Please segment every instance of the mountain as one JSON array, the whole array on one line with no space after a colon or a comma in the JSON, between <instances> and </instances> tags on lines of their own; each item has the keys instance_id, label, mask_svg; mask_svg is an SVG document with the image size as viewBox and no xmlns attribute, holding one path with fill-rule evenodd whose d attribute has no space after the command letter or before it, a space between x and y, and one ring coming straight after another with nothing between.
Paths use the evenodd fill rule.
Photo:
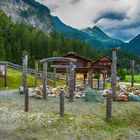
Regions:
<instances>
[{"instance_id":1,"label":"mountain","mask_svg":"<svg viewBox=\"0 0 140 140\"><path fill-rule=\"evenodd\" d=\"M140 42L140 35L139 35L133 39L128 43L124 43L123 41L113 38L104 33L101 29L96 26L92 28L88 28L81 30L76 29L69 26L65 24L57 17L50 14L50 9L47 7L39 3L34 0L1 0L0 5L0 9L4 12L11 18L14 23L19 22L30 24L34 27L36 27L44 32L48 35L53 32L57 32L62 34L65 38L69 38L76 39L87 42L90 46L92 48L103 52L107 50L108 50L108 48L118 47L119 46L126 51L133 53L137 55L140 55L140 50L139 46Z\"/></svg>"},{"instance_id":2,"label":"mountain","mask_svg":"<svg viewBox=\"0 0 140 140\"><path fill-rule=\"evenodd\" d=\"M21 55L22 57L23 52L27 52L29 57L29 67L34 67L34 63L36 59L40 60L46 58L48 58L54 56L63 56L67 54L69 52L75 52L80 55L88 59L94 60L94 61L101 56L101 55L102 54L92 50L87 43L78 40L68 39L65 38L60 34L56 32L51 33L49 36L45 33L38 29L29 25L22 23L13 23L11 20L4 12L0 11L0 61L8 61L22 65L22 60Z\"/></svg>"},{"instance_id":3,"label":"mountain","mask_svg":"<svg viewBox=\"0 0 140 140\"><path fill-rule=\"evenodd\" d=\"M56 16L51 16L52 22L55 29L55 31L56 31L64 35L65 37L70 38L77 39L81 40L86 41L88 42L90 38L91 37L87 34L81 31L71 27L65 24Z\"/></svg>"},{"instance_id":4,"label":"mountain","mask_svg":"<svg viewBox=\"0 0 140 140\"><path fill-rule=\"evenodd\" d=\"M140 34L138 35L131 40L127 43L123 44L121 47L122 49L128 52L130 52L136 55L140 56Z\"/></svg>"},{"instance_id":5,"label":"mountain","mask_svg":"<svg viewBox=\"0 0 140 140\"><path fill-rule=\"evenodd\" d=\"M27 24L31 24L34 27L36 27L40 29L45 32L49 33L53 31L53 28L51 18L50 9L45 6L33 0L1 0L0 5L0 10L4 11L10 18L11 16L11 18L14 23L18 22L22 22Z\"/></svg>"},{"instance_id":6,"label":"mountain","mask_svg":"<svg viewBox=\"0 0 140 140\"><path fill-rule=\"evenodd\" d=\"M89 43L90 47L96 49L96 50L105 49L109 47L115 47L123 43L123 42L112 38L108 36L102 31L97 27L89 28L86 29L81 31L73 28L69 26L64 24L58 17L54 16L51 15L50 12L49 8L33 0L5 0L0 2L0 9L6 13L11 18L13 22L24 22L22 23L30 24L34 27L36 27L49 34L51 32L55 31L60 33L64 35L65 37L75 39L81 40L86 42Z\"/></svg>"},{"instance_id":7,"label":"mountain","mask_svg":"<svg viewBox=\"0 0 140 140\"><path fill-rule=\"evenodd\" d=\"M86 42L89 43L90 47L96 50L102 50L102 51L112 47L119 47L117 46L123 44L123 42L119 40L111 38L104 33L104 32L100 30L97 26L92 29L92 34L93 32L92 36L89 32L85 32L88 30L84 29L86 30L78 30L67 25L62 22L58 17L54 16L52 16L52 22L55 29L55 31L56 31L64 35L65 37L75 39L81 40ZM97 37L94 37L95 36ZM102 40L103 39L105 40Z\"/></svg>"},{"instance_id":8,"label":"mountain","mask_svg":"<svg viewBox=\"0 0 140 140\"><path fill-rule=\"evenodd\" d=\"M88 27L88 28L81 30L84 32L88 34L92 39L92 40L96 40L101 42L107 47L112 47L110 48L117 47L123 44L124 42L120 40L112 38L113 37L110 37L106 34L99 28L96 26L95 26L92 28Z\"/></svg>"}]
</instances>

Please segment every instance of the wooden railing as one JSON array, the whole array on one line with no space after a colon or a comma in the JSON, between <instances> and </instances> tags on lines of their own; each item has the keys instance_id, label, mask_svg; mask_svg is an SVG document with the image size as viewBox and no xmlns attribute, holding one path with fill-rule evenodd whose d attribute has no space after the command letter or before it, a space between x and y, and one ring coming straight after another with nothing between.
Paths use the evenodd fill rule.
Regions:
<instances>
[{"instance_id":1,"label":"wooden railing","mask_svg":"<svg viewBox=\"0 0 140 140\"><path fill-rule=\"evenodd\" d=\"M23 67L21 65L12 63L7 61L0 61L0 64L7 64L7 67L11 69L18 70L16 71L21 71L22 72L23 71ZM34 76L35 74L35 69L28 68L27 73ZM49 78L53 78L53 73L51 72L47 72L47 77ZM38 77L42 78L42 71L39 71L38 73Z\"/></svg>"}]
</instances>

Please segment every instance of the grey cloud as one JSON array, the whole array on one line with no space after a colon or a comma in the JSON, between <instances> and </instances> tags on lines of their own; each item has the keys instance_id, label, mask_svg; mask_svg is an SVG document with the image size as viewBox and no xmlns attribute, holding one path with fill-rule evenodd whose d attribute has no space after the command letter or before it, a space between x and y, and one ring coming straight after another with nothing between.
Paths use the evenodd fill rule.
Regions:
<instances>
[{"instance_id":1,"label":"grey cloud","mask_svg":"<svg viewBox=\"0 0 140 140\"><path fill-rule=\"evenodd\" d=\"M83 0L71 0L70 3L72 4L76 4L82 1Z\"/></svg>"},{"instance_id":2,"label":"grey cloud","mask_svg":"<svg viewBox=\"0 0 140 140\"><path fill-rule=\"evenodd\" d=\"M134 37L134 35L132 31L128 30L120 30L112 28L111 29L103 30L112 37L122 40L127 41Z\"/></svg>"},{"instance_id":3,"label":"grey cloud","mask_svg":"<svg viewBox=\"0 0 140 140\"><path fill-rule=\"evenodd\" d=\"M127 15L127 13L126 12L122 12L110 11L107 11L99 13L99 17L98 15L93 21L95 23L99 22L101 19L107 19L112 20L116 20L120 21L128 18Z\"/></svg>"},{"instance_id":4,"label":"grey cloud","mask_svg":"<svg viewBox=\"0 0 140 140\"><path fill-rule=\"evenodd\" d=\"M59 5L55 4L51 4L53 5L49 5L49 7L52 13L53 12L58 8L59 8Z\"/></svg>"}]
</instances>

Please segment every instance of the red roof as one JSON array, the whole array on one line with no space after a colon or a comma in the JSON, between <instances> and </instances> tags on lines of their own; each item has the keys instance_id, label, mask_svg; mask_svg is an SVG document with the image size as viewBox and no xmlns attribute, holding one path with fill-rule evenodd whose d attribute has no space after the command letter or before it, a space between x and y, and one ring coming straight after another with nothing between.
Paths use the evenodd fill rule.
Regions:
<instances>
[{"instance_id":1,"label":"red roof","mask_svg":"<svg viewBox=\"0 0 140 140\"><path fill-rule=\"evenodd\" d=\"M74 52L68 52L67 55L63 56L65 57L74 56L78 58L88 62L92 62L92 61L83 57L78 55Z\"/></svg>"},{"instance_id":2,"label":"red roof","mask_svg":"<svg viewBox=\"0 0 140 140\"><path fill-rule=\"evenodd\" d=\"M100 62L111 62L112 64L112 59L111 58L107 56L104 56L102 57L96 61L92 63L91 67L97 63Z\"/></svg>"}]
</instances>

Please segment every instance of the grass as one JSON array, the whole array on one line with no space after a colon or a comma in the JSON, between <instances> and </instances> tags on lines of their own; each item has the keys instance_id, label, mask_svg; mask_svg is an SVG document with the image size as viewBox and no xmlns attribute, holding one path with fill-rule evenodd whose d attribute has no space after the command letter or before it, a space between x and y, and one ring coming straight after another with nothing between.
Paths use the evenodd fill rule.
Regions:
<instances>
[{"instance_id":1,"label":"grass","mask_svg":"<svg viewBox=\"0 0 140 140\"><path fill-rule=\"evenodd\" d=\"M49 98L46 100L37 100L30 97L29 104L29 113L24 113L24 96L16 93L4 93L4 95L0 95L0 139L5 139L16 140L20 139L27 140L63 140L95 140L93 139L102 140L117 140L140 139L140 102L113 102L112 107L112 120L110 123L106 123L105 119L106 107L106 102L102 103L92 102L86 102L82 99L75 99L74 102L69 102L65 98L65 113L63 119L59 115L59 98Z\"/></svg>"},{"instance_id":2,"label":"grass","mask_svg":"<svg viewBox=\"0 0 140 140\"><path fill-rule=\"evenodd\" d=\"M4 79L0 78L0 89L14 89L18 89L20 85L21 87L22 83L22 73L20 71L16 71L11 69L8 69L7 74L7 87L5 88L4 85ZM30 87L34 87L35 83L35 79L34 76L28 75L27 78L27 86ZM61 82L57 81L56 84L57 86L61 86L64 85L64 82ZM42 81L40 78L38 81L39 86L40 85L42 85ZM52 80L49 80L49 84L52 85Z\"/></svg>"},{"instance_id":3,"label":"grass","mask_svg":"<svg viewBox=\"0 0 140 140\"><path fill-rule=\"evenodd\" d=\"M134 79L136 83L140 83L140 75L136 75L135 74ZM131 75L126 75L126 77L124 81L122 82L131 82Z\"/></svg>"}]
</instances>

